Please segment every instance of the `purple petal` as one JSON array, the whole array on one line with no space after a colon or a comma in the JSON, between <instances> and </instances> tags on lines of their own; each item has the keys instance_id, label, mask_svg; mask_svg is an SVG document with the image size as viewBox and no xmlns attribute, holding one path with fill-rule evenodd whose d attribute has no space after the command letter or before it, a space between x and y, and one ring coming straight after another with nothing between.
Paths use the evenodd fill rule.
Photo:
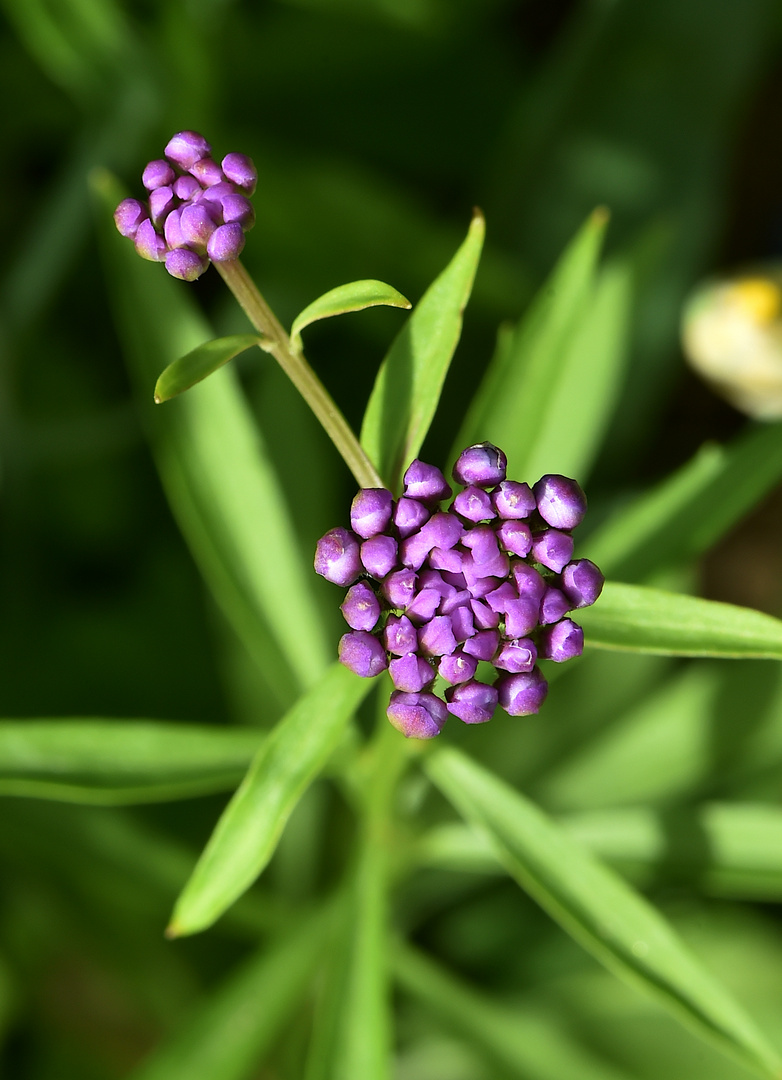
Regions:
<instances>
[{"instance_id":1,"label":"purple petal","mask_svg":"<svg viewBox=\"0 0 782 1080\"><path fill-rule=\"evenodd\" d=\"M411 498L416 498L428 503L437 503L451 496L452 490L440 469L416 459L410 465L404 475L404 495Z\"/></svg>"},{"instance_id":2,"label":"purple petal","mask_svg":"<svg viewBox=\"0 0 782 1080\"><path fill-rule=\"evenodd\" d=\"M360 552L361 562L368 573L378 580L385 578L398 566L398 552L397 543L394 538L386 535L382 534L366 539L361 545Z\"/></svg>"},{"instance_id":3,"label":"purple petal","mask_svg":"<svg viewBox=\"0 0 782 1080\"><path fill-rule=\"evenodd\" d=\"M372 588L364 582L358 582L349 588L341 607L343 616L350 627L355 630L372 631L375 627L380 616L380 604Z\"/></svg>"},{"instance_id":4,"label":"purple petal","mask_svg":"<svg viewBox=\"0 0 782 1080\"><path fill-rule=\"evenodd\" d=\"M148 163L143 172L142 177L142 183L147 190L151 191L163 186L168 186L173 184L176 178L176 174L167 161L161 159L157 159Z\"/></svg>"},{"instance_id":5,"label":"purple petal","mask_svg":"<svg viewBox=\"0 0 782 1080\"><path fill-rule=\"evenodd\" d=\"M360 677L374 677L389 667L385 651L379 640L367 631L350 631L342 637L339 644L339 661Z\"/></svg>"},{"instance_id":6,"label":"purple petal","mask_svg":"<svg viewBox=\"0 0 782 1080\"><path fill-rule=\"evenodd\" d=\"M165 257L165 263L166 269L170 275L181 280L193 281L199 278L209 266L209 261L205 257L187 248L177 248L168 252Z\"/></svg>"},{"instance_id":7,"label":"purple petal","mask_svg":"<svg viewBox=\"0 0 782 1080\"><path fill-rule=\"evenodd\" d=\"M453 477L457 482L466 486L473 485L482 488L490 488L502 482L506 477L507 460L505 455L499 448L488 442L467 447L460 455L453 469Z\"/></svg>"},{"instance_id":8,"label":"purple petal","mask_svg":"<svg viewBox=\"0 0 782 1080\"><path fill-rule=\"evenodd\" d=\"M493 662L495 667L506 671L515 673L532 671L537 659L537 650L533 641L529 638L519 638L503 644L497 656Z\"/></svg>"},{"instance_id":9,"label":"purple petal","mask_svg":"<svg viewBox=\"0 0 782 1080\"><path fill-rule=\"evenodd\" d=\"M595 564L586 558L571 562L562 570L562 588L570 603L570 607L577 608L587 607L594 603L601 593L605 579L603 574Z\"/></svg>"},{"instance_id":10,"label":"purple petal","mask_svg":"<svg viewBox=\"0 0 782 1080\"><path fill-rule=\"evenodd\" d=\"M403 656L392 658L388 664L389 673L396 689L408 693L420 692L434 680L434 672L428 662L422 657L413 653L408 653Z\"/></svg>"},{"instance_id":11,"label":"purple petal","mask_svg":"<svg viewBox=\"0 0 782 1080\"><path fill-rule=\"evenodd\" d=\"M461 649L457 649L451 655L441 657L438 667L438 673L443 679L453 685L465 682L473 678L477 669L478 661L473 657L464 654Z\"/></svg>"},{"instance_id":12,"label":"purple petal","mask_svg":"<svg viewBox=\"0 0 782 1080\"><path fill-rule=\"evenodd\" d=\"M518 519L528 517L536 508L536 501L532 490L528 484L511 481L503 481L491 496L493 504L500 518L505 519Z\"/></svg>"},{"instance_id":13,"label":"purple petal","mask_svg":"<svg viewBox=\"0 0 782 1080\"><path fill-rule=\"evenodd\" d=\"M397 501L393 519L401 537L405 538L415 532L430 518L431 510L420 500L402 497Z\"/></svg>"},{"instance_id":14,"label":"purple petal","mask_svg":"<svg viewBox=\"0 0 782 1080\"><path fill-rule=\"evenodd\" d=\"M459 685L449 687L445 693L448 712L456 716L464 722L470 724L485 723L491 719L498 704L498 692L496 688L475 680L470 680Z\"/></svg>"},{"instance_id":15,"label":"purple petal","mask_svg":"<svg viewBox=\"0 0 782 1080\"><path fill-rule=\"evenodd\" d=\"M164 152L165 156L185 171L189 170L197 161L211 153L211 146L198 132L187 130L175 134L167 145Z\"/></svg>"},{"instance_id":16,"label":"purple petal","mask_svg":"<svg viewBox=\"0 0 782 1080\"><path fill-rule=\"evenodd\" d=\"M230 153L222 159L222 170L227 179L239 187L248 195L253 195L257 182L257 172L251 158L245 154L237 153Z\"/></svg>"},{"instance_id":17,"label":"purple petal","mask_svg":"<svg viewBox=\"0 0 782 1080\"><path fill-rule=\"evenodd\" d=\"M244 231L237 222L220 226L212 233L207 246L207 253L214 262L227 262L237 259L244 247L245 241Z\"/></svg>"},{"instance_id":18,"label":"purple petal","mask_svg":"<svg viewBox=\"0 0 782 1080\"><path fill-rule=\"evenodd\" d=\"M511 716L531 715L538 712L547 694L548 685L538 667L529 672L503 675L496 680L494 685L498 692L500 706Z\"/></svg>"},{"instance_id":19,"label":"purple petal","mask_svg":"<svg viewBox=\"0 0 782 1080\"><path fill-rule=\"evenodd\" d=\"M123 200L118 206L114 213L115 224L121 235L127 238L134 239L141 223L149 217L147 207L137 199L129 198Z\"/></svg>"},{"instance_id":20,"label":"purple petal","mask_svg":"<svg viewBox=\"0 0 782 1080\"><path fill-rule=\"evenodd\" d=\"M574 543L572 536L553 527L533 537L532 552L534 560L546 567L559 573L572 558Z\"/></svg>"},{"instance_id":21,"label":"purple petal","mask_svg":"<svg viewBox=\"0 0 782 1080\"><path fill-rule=\"evenodd\" d=\"M348 586L354 583L362 571L362 567L359 555L359 546L357 538L347 530L340 526L331 530L318 541L314 560L315 573L340 586Z\"/></svg>"},{"instance_id":22,"label":"purple petal","mask_svg":"<svg viewBox=\"0 0 782 1080\"><path fill-rule=\"evenodd\" d=\"M449 655L455 650L457 643L454 633L451 620L448 616L436 616L422 626L418 634L418 639L422 653L429 656L438 657Z\"/></svg>"},{"instance_id":23,"label":"purple petal","mask_svg":"<svg viewBox=\"0 0 782 1080\"><path fill-rule=\"evenodd\" d=\"M543 658L558 662L564 662L580 655L583 651L583 631L581 627L568 618L564 618L559 622L546 628L541 632L539 640L539 655Z\"/></svg>"},{"instance_id":24,"label":"purple petal","mask_svg":"<svg viewBox=\"0 0 782 1080\"><path fill-rule=\"evenodd\" d=\"M415 595L417 587L417 576L412 569L403 569L390 574L384 579L381 589L382 593L392 608L402 609L407 607Z\"/></svg>"},{"instance_id":25,"label":"purple petal","mask_svg":"<svg viewBox=\"0 0 782 1080\"><path fill-rule=\"evenodd\" d=\"M572 530L582 521L587 509L587 501L584 492L575 480L556 474L546 474L534 485L533 490L536 500L538 512L547 523L557 529Z\"/></svg>"},{"instance_id":26,"label":"purple petal","mask_svg":"<svg viewBox=\"0 0 782 1080\"><path fill-rule=\"evenodd\" d=\"M407 737L426 739L434 737L440 733L448 717L448 713L444 702L433 694L425 692L409 694L397 691L392 693L387 713L388 718L394 727Z\"/></svg>"},{"instance_id":27,"label":"purple petal","mask_svg":"<svg viewBox=\"0 0 782 1080\"><path fill-rule=\"evenodd\" d=\"M352 530L365 539L376 535L385 531L391 520L393 505L393 498L391 492L383 488L369 488L358 491L351 504L350 521Z\"/></svg>"},{"instance_id":28,"label":"purple petal","mask_svg":"<svg viewBox=\"0 0 782 1080\"><path fill-rule=\"evenodd\" d=\"M496 531L499 540L506 552L522 558L528 555L532 547L532 535L529 525L524 522L515 520L506 520Z\"/></svg>"},{"instance_id":29,"label":"purple petal","mask_svg":"<svg viewBox=\"0 0 782 1080\"><path fill-rule=\"evenodd\" d=\"M497 516L491 498L487 492L476 486L471 486L466 488L458 494L453 501L452 508L461 516L472 522L479 522L491 520Z\"/></svg>"},{"instance_id":30,"label":"purple petal","mask_svg":"<svg viewBox=\"0 0 782 1080\"><path fill-rule=\"evenodd\" d=\"M417 631L408 617L404 615L398 616L392 614L388 618L383 633L385 646L388 652L400 656L417 651L418 646Z\"/></svg>"}]
</instances>

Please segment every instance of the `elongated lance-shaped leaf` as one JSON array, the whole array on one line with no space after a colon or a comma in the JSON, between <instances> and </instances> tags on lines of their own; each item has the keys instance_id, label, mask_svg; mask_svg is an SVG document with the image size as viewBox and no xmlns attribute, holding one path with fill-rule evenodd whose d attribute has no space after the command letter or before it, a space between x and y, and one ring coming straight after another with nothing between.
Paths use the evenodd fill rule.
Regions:
<instances>
[{"instance_id":1,"label":"elongated lance-shaped leaf","mask_svg":"<svg viewBox=\"0 0 782 1080\"><path fill-rule=\"evenodd\" d=\"M344 284L333 289L319 297L305 308L294 320L291 329L291 342L294 348L299 348L301 343L301 331L315 321L376 306L387 306L408 309L413 305L402 294L392 287L380 281L368 279Z\"/></svg>"},{"instance_id":2,"label":"elongated lance-shaped leaf","mask_svg":"<svg viewBox=\"0 0 782 1080\"><path fill-rule=\"evenodd\" d=\"M657 571L694 559L708 549L749 511L782 477L782 423L768 425L753 425L730 445L706 444L681 468L612 517L584 542L584 552L610 576L628 582L642 581Z\"/></svg>"},{"instance_id":3,"label":"elongated lance-shaped leaf","mask_svg":"<svg viewBox=\"0 0 782 1080\"><path fill-rule=\"evenodd\" d=\"M434 751L423 763L431 779L462 816L488 837L508 872L578 942L617 975L651 993L665 1007L698 1034L764 1076L778 1080L782 1065L777 1055L725 988L701 966L660 913L612 872L569 837L567 833L527 799L455 749L447 748Z\"/></svg>"},{"instance_id":4,"label":"elongated lance-shaped leaf","mask_svg":"<svg viewBox=\"0 0 782 1080\"><path fill-rule=\"evenodd\" d=\"M444 380L461 333L463 312L469 298L483 244L485 224L482 214L476 210L465 240L449 264L426 291L392 345L380 368L364 417L361 433L361 443L382 477L393 490L397 490L402 472L419 451L435 414Z\"/></svg>"},{"instance_id":5,"label":"elongated lance-shaped leaf","mask_svg":"<svg viewBox=\"0 0 782 1080\"><path fill-rule=\"evenodd\" d=\"M315 686L302 697L276 726L255 758L245 778L222 815L175 907L169 934L173 936L192 933L208 927L251 885L270 860L284 826L302 794L317 775L340 740L354 712L373 685L372 680L359 678L337 662L330 667Z\"/></svg>"},{"instance_id":6,"label":"elongated lance-shaped leaf","mask_svg":"<svg viewBox=\"0 0 782 1080\"><path fill-rule=\"evenodd\" d=\"M124 193L110 176L102 173L92 177L108 271L107 279L130 369L140 389L140 412L150 431L157 464L174 514L212 592L259 668L268 686L270 702L281 710L295 698L297 685L310 686L326 666L329 653L311 587L311 567L299 555L296 534L279 480L231 367L225 368L164 409L154 407L149 390L162 365L200 345L212 335L183 284L169 277L160 265L145 263L114 229L111 214ZM302 625L307 627L306 648L302 648Z\"/></svg>"},{"instance_id":7,"label":"elongated lance-shaped leaf","mask_svg":"<svg viewBox=\"0 0 782 1080\"><path fill-rule=\"evenodd\" d=\"M549 1013L524 1001L512 1007L486 997L421 952L397 940L392 951L394 973L400 985L413 1000L422 1004L460 1037L475 1045L500 1068L527 1080L562 1080L566 1077L581 1080L630 1080L629 1075L598 1059L586 1047L580 1046L553 1010Z\"/></svg>"},{"instance_id":8,"label":"elongated lance-shaped leaf","mask_svg":"<svg viewBox=\"0 0 782 1080\"><path fill-rule=\"evenodd\" d=\"M303 995L324 947L325 933L332 911L324 909L303 919L302 923L271 948L264 947L225 980L195 1011L173 1037L155 1050L147 1061L131 1074L129 1080L227 1080L243 1080L258 1076L259 1065Z\"/></svg>"},{"instance_id":9,"label":"elongated lance-shaped leaf","mask_svg":"<svg viewBox=\"0 0 782 1080\"><path fill-rule=\"evenodd\" d=\"M596 607L577 611L577 619L584 626L585 640L594 646L668 655L737 658L782 659L782 620L752 609L642 586L614 583L606 583Z\"/></svg>"},{"instance_id":10,"label":"elongated lance-shaped leaf","mask_svg":"<svg viewBox=\"0 0 782 1080\"><path fill-rule=\"evenodd\" d=\"M186 798L209 792L232 789L240 781L264 737L258 730L151 721L83 719L0 720L0 794L87 803L116 804Z\"/></svg>"},{"instance_id":11,"label":"elongated lance-shaped leaf","mask_svg":"<svg viewBox=\"0 0 782 1080\"><path fill-rule=\"evenodd\" d=\"M578 400L579 393L586 393L589 402L594 399L589 384L593 365L606 365L596 378L612 386L621 357L621 347L609 349L604 356L588 355L595 332L607 329L600 324L607 314L611 333L622 336L617 324L624 319L625 300L613 295L616 284L603 294L598 319L590 306L593 302L597 261L608 216L605 210L596 210L570 244L514 332L496 352L469 409L452 454L452 461L463 447L486 439L503 448L509 460L509 474L533 482L539 476L531 471L540 466L539 446L550 446L554 431L566 439L570 417L566 410L583 407ZM581 449L574 445L570 460L592 449L593 432L575 422ZM601 428L605 419L600 408L595 416L595 432ZM585 350L581 358L574 349L580 341ZM554 469L547 460L541 467L545 473ZM585 329L589 320L597 321L589 330ZM608 302L609 312L601 310Z\"/></svg>"},{"instance_id":12,"label":"elongated lance-shaped leaf","mask_svg":"<svg viewBox=\"0 0 782 1080\"><path fill-rule=\"evenodd\" d=\"M263 339L257 335L244 335L228 336L206 342L169 365L160 375L155 386L154 401L159 404L171 399L206 378L240 353L256 344L260 344Z\"/></svg>"}]
</instances>

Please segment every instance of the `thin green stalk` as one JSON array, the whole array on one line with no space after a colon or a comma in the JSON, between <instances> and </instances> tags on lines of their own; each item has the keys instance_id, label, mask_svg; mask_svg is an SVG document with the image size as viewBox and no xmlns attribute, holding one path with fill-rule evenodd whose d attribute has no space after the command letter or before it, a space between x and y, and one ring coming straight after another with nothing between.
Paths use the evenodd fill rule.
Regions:
<instances>
[{"instance_id":1,"label":"thin green stalk","mask_svg":"<svg viewBox=\"0 0 782 1080\"><path fill-rule=\"evenodd\" d=\"M288 335L266 302L239 259L214 264L256 330L268 340L261 346L275 358L306 401L342 456L361 488L386 487L340 411L301 353L293 349Z\"/></svg>"}]
</instances>

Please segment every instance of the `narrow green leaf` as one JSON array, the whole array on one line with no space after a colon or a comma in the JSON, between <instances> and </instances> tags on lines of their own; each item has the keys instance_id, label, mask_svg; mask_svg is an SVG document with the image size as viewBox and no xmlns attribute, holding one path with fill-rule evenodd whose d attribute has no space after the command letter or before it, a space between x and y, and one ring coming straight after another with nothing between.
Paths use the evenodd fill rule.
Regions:
<instances>
[{"instance_id":1,"label":"narrow green leaf","mask_svg":"<svg viewBox=\"0 0 782 1080\"><path fill-rule=\"evenodd\" d=\"M450 263L426 291L392 345L379 371L364 417L361 433L361 444L387 483L396 491L403 470L419 451L435 414L444 380L461 333L463 312L469 298L483 243L485 228L483 216L476 210L465 240Z\"/></svg>"},{"instance_id":2,"label":"narrow green leaf","mask_svg":"<svg viewBox=\"0 0 782 1080\"><path fill-rule=\"evenodd\" d=\"M599 810L569 815L561 820L563 827L579 842L626 874L642 881L664 878L683 881L710 894L745 900L763 900L777 902L782 898L782 808L774 805L751 803L708 803L691 810L674 809L667 812L639 806Z\"/></svg>"},{"instance_id":3,"label":"narrow green leaf","mask_svg":"<svg viewBox=\"0 0 782 1080\"><path fill-rule=\"evenodd\" d=\"M262 340L259 336L246 334L228 336L206 342L169 365L160 375L155 386L154 399L157 404L167 401L200 382L237 355L254 345L259 344Z\"/></svg>"},{"instance_id":4,"label":"narrow green leaf","mask_svg":"<svg viewBox=\"0 0 782 1080\"><path fill-rule=\"evenodd\" d=\"M374 684L371 680L359 678L336 662L311 690L302 697L276 726L255 758L245 778L222 815L175 907L169 932L171 936L193 933L209 926L250 886L272 857L281 832L303 792L315 778L339 742L355 710Z\"/></svg>"},{"instance_id":5,"label":"narrow green leaf","mask_svg":"<svg viewBox=\"0 0 782 1080\"><path fill-rule=\"evenodd\" d=\"M387 306L408 309L413 305L402 294L392 287L380 281L368 279L352 282L332 289L315 300L302 311L293 322L290 336L294 347L299 347L301 331L315 321L376 306Z\"/></svg>"},{"instance_id":6,"label":"narrow green leaf","mask_svg":"<svg viewBox=\"0 0 782 1080\"><path fill-rule=\"evenodd\" d=\"M579 610L576 614L584 629L585 639L592 646L667 655L782 659L782 621L756 610L641 586L628 585L612 582L605 585L602 595L594 608Z\"/></svg>"},{"instance_id":7,"label":"narrow green leaf","mask_svg":"<svg viewBox=\"0 0 782 1080\"><path fill-rule=\"evenodd\" d=\"M423 1005L457 1034L477 1046L501 1069L528 1080L561 1080L565 1077L583 1080L629 1080L629 1075L597 1057L578 1043L553 1011L549 1013L527 1000L512 1008L479 993L421 952L397 941L392 953L394 972L402 988L416 1001Z\"/></svg>"},{"instance_id":8,"label":"narrow green leaf","mask_svg":"<svg viewBox=\"0 0 782 1080\"><path fill-rule=\"evenodd\" d=\"M508 872L573 937L614 973L655 996L664 1007L699 1034L764 1076L778 1080L782 1063L759 1031L725 989L704 970L660 914L639 895L568 836L535 805L454 748L436 749L424 762L429 777L465 818L487 835Z\"/></svg>"},{"instance_id":9,"label":"narrow green leaf","mask_svg":"<svg viewBox=\"0 0 782 1080\"><path fill-rule=\"evenodd\" d=\"M601 406L592 419L583 417L578 394L585 393L589 401L595 400L590 382L593 369L598 371L596 382L603 385L609 397L613 395L621 358L627 299L627 280L606 279L597 311L593 308L596 265L608 217L603 209L595 211L570 244L512 335L495 354L468 412L453 451L452 460L464 446L487 439L504 449L510 464L509 474L534 480L553 468L548 457L541 467L540 447L551 445L555 432L566 441L573 411L574 434L567 461L586 460L606 419ZM614 337L604 355L593 351L595 334L609 331Z\"/></svg>"},{"instance_id":10,"label":"narrow green leaf","mask_svg":"<svg viewBox=\"0 0 782 1080\"><path fill-rule=\"evenodd\" d=\"M0 795L16 795L85 803L116 804L185 798L204 793L229 789L238 784L264 736L253 729L131 720L67 719L0 720Z\"/></svg>"},{"instance_id":11,"label":"narrow green leaf","mask_svg":"<svg viewBox=\"0 0 782 1080\"><path fill-rule=\"evenodd\" d=\"M130 1075L130 1080L243 1080L258 1076L259 1065L302 996L323 950L327 913L321 912L307 918L273 948L264 947L223 982L195 1011L169 1041L156 1049L148 1060Z\"/></svg>"},{"instance_id":12,"label":"narrow green leaf","mask_svg":"<svg viewBox=\"0 0 782 1080\"><path fill-rule=\"evenodd\" d=\"M707 550L752 508L782 478L782 423L768 425L753 425L730 445L723 447L707 443L683 467L615 515L585 541L584 552L610 576L625 581L636 582L670 566L690 561Z\"/></svg>"},{"instance_id":13,"label":"narrow green leaf","mask_svg":"<svg viewBox=\"0 0 782 1080\"><path fill-rule=\"evenodd\" d=\"M155 409L148 391L163 364L196 348L212 335L186 285L171 278L160 265L144 262L114 228L111 213L124 194L110 175L98 173L92 179L108 271L107 280L129 366L140 390L140 413L149 430L158 468L174 513L210 588L235 630L253 656L269 688L270 704L282 709L296 697L297 686L310 686L326 667L330 653L311 587L311 560L302 559L284 492L232 368L226 367L163 410ZM301 626L307 627L307 648L301 648Z\"/></svg>"}]
</instances>

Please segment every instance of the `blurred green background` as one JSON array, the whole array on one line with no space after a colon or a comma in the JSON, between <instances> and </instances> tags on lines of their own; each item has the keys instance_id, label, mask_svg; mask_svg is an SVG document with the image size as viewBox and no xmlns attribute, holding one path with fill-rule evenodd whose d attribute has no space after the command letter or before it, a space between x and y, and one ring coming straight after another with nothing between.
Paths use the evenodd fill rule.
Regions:
<instances>
[{"instance_id":1,"label":"blurred green background","mask_svg":"<svg viewBox=\"0 0 782 1080\"><path fill-rule=\"evenodd\" d=\"M142 168L183 127L203 131L218 153L248 152L258 165L257 221L243 260L284 323L316 296L343 281L379 277L415 301L460 244L475 204L487 215L487 244L444 399L425 448L426 460L443 461L503 322L517 318L576 229L597 204L611 209L607 252L631 258L636 288L627 377L618 411L589 485L595 508L637 491L688 458L704 439L730 437L744 421L685 371L677 340L682 299L703 273L778 254L782 248L782 5L771 0L322 0L1 0L0 77L6 192L0 322L0 495L3 513L0 711L4 717L93 716L270 724L278 714L257 709L258 674L209 599L164 500L145 436L158 422L151 389L133 390L113 323L87 182L92 168L108 167L138 196ZM170 946L160 938L170 905L225 798L218 796L120 812L5 798L0 805L0 1014L2 1075L14 1080L123 1077L246 950L247 935L272 929L312 853L292 843L272 867L275 897L258 892L252 906L211 934ZM239 361L245 386L291 493L304 559L352 495L353 482L325 440L311 429L292 453L290 435L303 429L301 408L276 371L249 353ZM379 363L401 320L397 311L375 310L309 329L307 356L357 426ZM778 542L782 508L772 497L724 565L718 552L705 565L706 594L782 613ZM512 923L510 884L486 892L486 912L459 909L434 932L462 943L460 960L472 976L499 988L508 980L497 926ZM247 327L215 273L188 288L221 333ZM437 1065L410 1061L405 1077L481 1078L480 1065L452 1056L446 1039ZM517 946L534 954L520 981L533 972L537 913L530 915ZM289 1060L256 1076L297 1075ZM761 565L762 574L742 572L742 553ZM763 949L750 919L746 947ZM418 1017L410 1014L404 1032L414 1039ZM605 988L605 1010L622 1009Z\"/></svg>"}]
</instances>

